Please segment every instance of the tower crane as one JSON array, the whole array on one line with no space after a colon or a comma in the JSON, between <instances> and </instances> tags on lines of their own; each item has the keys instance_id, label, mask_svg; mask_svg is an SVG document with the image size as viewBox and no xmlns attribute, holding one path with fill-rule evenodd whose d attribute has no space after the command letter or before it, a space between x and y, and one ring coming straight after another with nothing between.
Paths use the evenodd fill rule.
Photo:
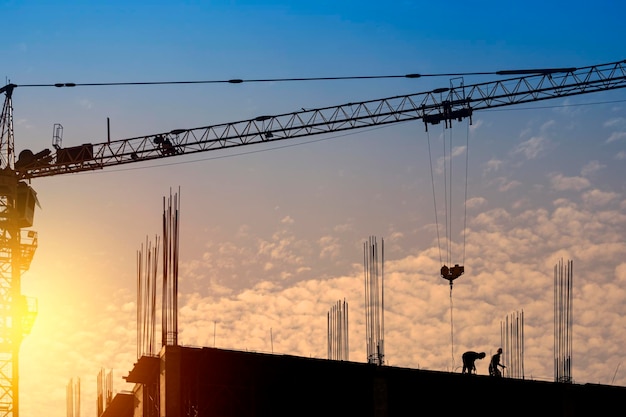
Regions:
<instances>
[{"instance_id":1,"label":"tower crane","mask_svg":"<svg viewBox=\"0 0 626 417\"><path fill-rule=\"evenodd\" d=\"M125 139L63 147L60 140L53 140L53 148L34 153L26 148L16 156L14 145L12 94L19 85L7 84L0 91L5 97L0 123L0 257L0 333L0 416L19 417L19 351L22 340L29 333L37 312L36 303L21 294L21 274L28 270L37 245L37 233L31 230L37 198L30 182L35 178L103 169L108 167L204 152L391 124L421 119L425 126L443 123L448 128L453 122L472 117L475 111L618 89L626 87L626 60L578 68L557 68L504 71L495 72L497 76L509 77L502 80L434 89L430 91L314 109L306 109L278 115L263 115L247 120L195 128L176 129L172 131ZM442 277L451 281L463 273L461 267L441 271ZM406 78L419 78L420 74L409 74ZM70 82L56 87L75 87Z\"/></svg>"}]
</instances>

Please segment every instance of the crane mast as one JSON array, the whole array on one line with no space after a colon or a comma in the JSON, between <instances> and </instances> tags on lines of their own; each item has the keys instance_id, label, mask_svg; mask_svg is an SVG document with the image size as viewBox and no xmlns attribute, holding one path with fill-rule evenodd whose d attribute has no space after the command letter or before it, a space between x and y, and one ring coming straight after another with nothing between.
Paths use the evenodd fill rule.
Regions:
<instances>
[{"instance_id":1,"label":"crane mast","mask_svg":"<svg viewBox=\"0 0 626 417\"><path fill-rule=\"evenodd\" d=\"M6 96L0 120L0 213L0 309L1 313L0 318L0 416L19 417L19 351L23 337L29 333L37 313L36 300L21 295L21 276L29 267L37 245L37 232L22 230L32 225L36 195L30 186L19 180L14 170L14 148L12 94L14 86L9 85L0 89Z\"/></svg>"},{"instance_id":2,"label":"crane mast","mask_svg":"<svg viewBox=\"0 0 626 417\"><path fill-rule=\"evenodd\" d=\"M14 147L12 93L20 85L8 84L0 90L6 96L0 122L0 251L0 340L0 417L19 417L19 349L23 337L29 333L37 312L35 301L21 295L21 274L28 269L37 245L37 233L31 230L37 195L28 183L35 178L95 170L119 165L210 151L332 133L422 119L424 125L444 123L448 127L454 121L470 117L475 111L618 89L626 87L626 60L580 68L562 68L495 72L502 76L518 76L497 81L437 89L431 91L293 112L277 115L264 115L252 119L188 129L179 129L151 135L63 148L60 141L53 143L53 150L45 149L36 153L24 148L16 158ZM71 87L75 84L57 84L58 87ZM420 77L414 74L410 78Z\"/></svg>"}]
</instances>

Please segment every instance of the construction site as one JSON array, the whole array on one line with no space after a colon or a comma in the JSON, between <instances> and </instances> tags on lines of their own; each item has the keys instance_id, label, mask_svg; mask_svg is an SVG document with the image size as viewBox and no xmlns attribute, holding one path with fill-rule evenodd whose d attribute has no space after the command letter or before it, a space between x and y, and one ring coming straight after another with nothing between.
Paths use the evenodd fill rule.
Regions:
<instances>
[{"instance_id":1,"label":"construction site","mask_svg":"<svg viewBox=\"0 0 626 417\"><path fill-rule=\"evenodd\" d=\"M515 408L507 411L507 415L524 416L539 412L559 416L579 416L611 413L619 409L626 393L626 388L622 387L587 384L583 385L545 382L506 378L498 380L488 376L472 375L391 367L344 361L319 360L300 357L273 355L215 349L167 346L157 357L142 357L127 377L127 381L136 383L135 391L117 393L106 406L101 416L218 416L313 415L336 416L352 415L375 416L401 416L430 408L434 404L445 404L445 415L461 414L479 408L484 416L502 415L502 402L516 400Z\"/></svg>"},{"instance_id":2,"label":"construction site","mask_svg":"<svg viewBox=\"0 0 626 417\"><path fill-rule=\"evenodd\" d=\"M378 417L401 416L431 408L435 404L445 404L445 415L463 414L481 407L481 415L501 416L503 402L515 401L515 407L507 410L506 415L525 416L537 413L561 416L580 416L608 414L619 408L626 394L626 387L595 384L575 384L572 377L571 318L572 263L555 266L555 381L550 382L525 379L524 371L523 313L509 317L502 323L502 343L509 352L504 358L503 369L509 368L508 378L490 369L490 375L478 375L471 368L461 373L433 371L389 366L385 363L384 334L384 242L372 237L364 244L364 271L367 325L367 362L348 361L348 304L340 300L328 310L328 360L203 347L178 346L176 338L177 324L175 304L166 302L160 351L152 354L151 346L155 346L154 317L149 317L155 297L148 296L139 304L145 308L140 320L147 319L146 323L138 323L140 344L150 354L139 354L137 362L123 379L135 385L132 391L113 394L111 376L99 375L98 415L105 417L226 416L337 416L354 415ZM170 276L174 284L163 288L168 293L163 300L173 299L176 277ZM139 282L138 288L152 289L157 281Z\"/></svg>"},{"instance_id":3,"label":"construction site","mask_svg":"<svg viewBox=\"0 0 626 417\"><path fill-rule=\"evenodd\" d=\"M425 370L389 365L385 351L385 240L371 235L363 244L363 275L366 358L349 358L349 310L345 299L327 307L327 359L211 347L185 346L179 342L179 313L180 199L176 191L163 199L162 231L159 237L142 245L137 257L136 313L137 341L136 363L122 378L135 388L113 394L111 378L104 373L98 376L97 417L128 417L275 416L300 415L394 417L431 410L437 404L445 414L476 413L487 415L530 415L581 416L610 414L621 408L626 395L626 387L590 383L578 384L573 377L573 261L560 260L548 274L553 276L554 344L543 348L553 352L554 372L552 381L540 381L528 376L524 366L525 342L524 311L503 318L500 331L504 378L495 363L488 376L469 372ZM20 349L23 339L29 334L37 315L36 301L22 294L21 277L29 268L38 244L37 232L32 230L37 194L30 182L38 178L65 175L243 146L262 146L267 143L418 120L426 130L436 125L447 128L463 120L471 120L477 111L626 88L626 60L581 68L553 68L500 72L505 80L469 85L462 84L420 93L315 109L302 109L292 113L259 116L254 119L125 139L63 147L61 125L55 126L51 149L15 151L12 95L19 85L9 84L0 89L5 98L1 119L0 158L0 291L2 295L3 333L0 354L0 416L20 417ZM450 289L450 322L453 327L452 287L465 273L463 262L445 257L436 273ZM80 392L71 381L67 388L67 417L80 417Z\"/></svg>"}]
</instances>

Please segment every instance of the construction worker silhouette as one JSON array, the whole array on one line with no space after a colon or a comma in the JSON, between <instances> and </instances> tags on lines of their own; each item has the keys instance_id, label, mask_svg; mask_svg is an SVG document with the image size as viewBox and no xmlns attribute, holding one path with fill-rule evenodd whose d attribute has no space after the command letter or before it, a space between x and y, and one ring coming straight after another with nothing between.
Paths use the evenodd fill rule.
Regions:
<instances>
[{"instance_id":1,"label":"construction worker silhouette","mask_svg":"<svg viewBox=\"0 0 626 417\"><path fill-rule=\"evenodd\" d=\"M462 372L464 375L467 371L468 374L476 373L475 361L478 359L482 360L487 355L483 352L478 353L473 351L468 351L462 354L463 368Z\"/></svg>"},{"instance_id":2,"label":"construction worker silhouette","mask_svg":"<svg viewBox=\"0 0 626 417\"><path fill-rule=\"evenodd\" d=\"M498 349L497 353L492 356L489 366L489 372L490 376L499 377L503 376L502 375L500 369L497 367L506 368L505 366L500 363L500 359L502 352L502 348L498 348Z\"/></svg>"}]
</instances>

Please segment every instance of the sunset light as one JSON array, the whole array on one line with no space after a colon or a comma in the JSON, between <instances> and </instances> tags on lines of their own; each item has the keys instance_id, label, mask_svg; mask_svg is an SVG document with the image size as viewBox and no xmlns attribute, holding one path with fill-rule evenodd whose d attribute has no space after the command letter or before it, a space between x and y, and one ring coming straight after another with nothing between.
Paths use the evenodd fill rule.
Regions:
<instances>
[{"instance_id":1,"label":"sunset light","mask_svg":"<svg viewBox=\"0 0 626 417\"><path fill-rule=\"evenodd\" d=\"M164 379L162 341L220 358L223 350L241 352L290 357L330 362L328 338L342 334L333 359L347 369L354 363L462 375L464 352L486 353L474 362L477 380L493 385L488 364L502 347L503 379L626 388L626 186L626 31L621 3L601 0L589 5L531 3L313 2L188 1L182 2L4 2L3 74L0 152L0 268L1 322L0 417L96 417L100 375L110 373L113 396L139 389L125 378L137 367L146 324L154 324L155 349L149 359ZM138 251L154 240L160 239L153 295L138 294ZM163 214L170 196L176 195L176 223ZM372 241L384 242L384 260L367 251ZM68 402L68 385L79 383L80 395ZM571 280L554 283L571 264ZM382 269L379 277L368 267L373 264ZM67 404L81 409L70 416ZM166 260L169 280L162 279Z\"/></svg>"}]
</instances>

